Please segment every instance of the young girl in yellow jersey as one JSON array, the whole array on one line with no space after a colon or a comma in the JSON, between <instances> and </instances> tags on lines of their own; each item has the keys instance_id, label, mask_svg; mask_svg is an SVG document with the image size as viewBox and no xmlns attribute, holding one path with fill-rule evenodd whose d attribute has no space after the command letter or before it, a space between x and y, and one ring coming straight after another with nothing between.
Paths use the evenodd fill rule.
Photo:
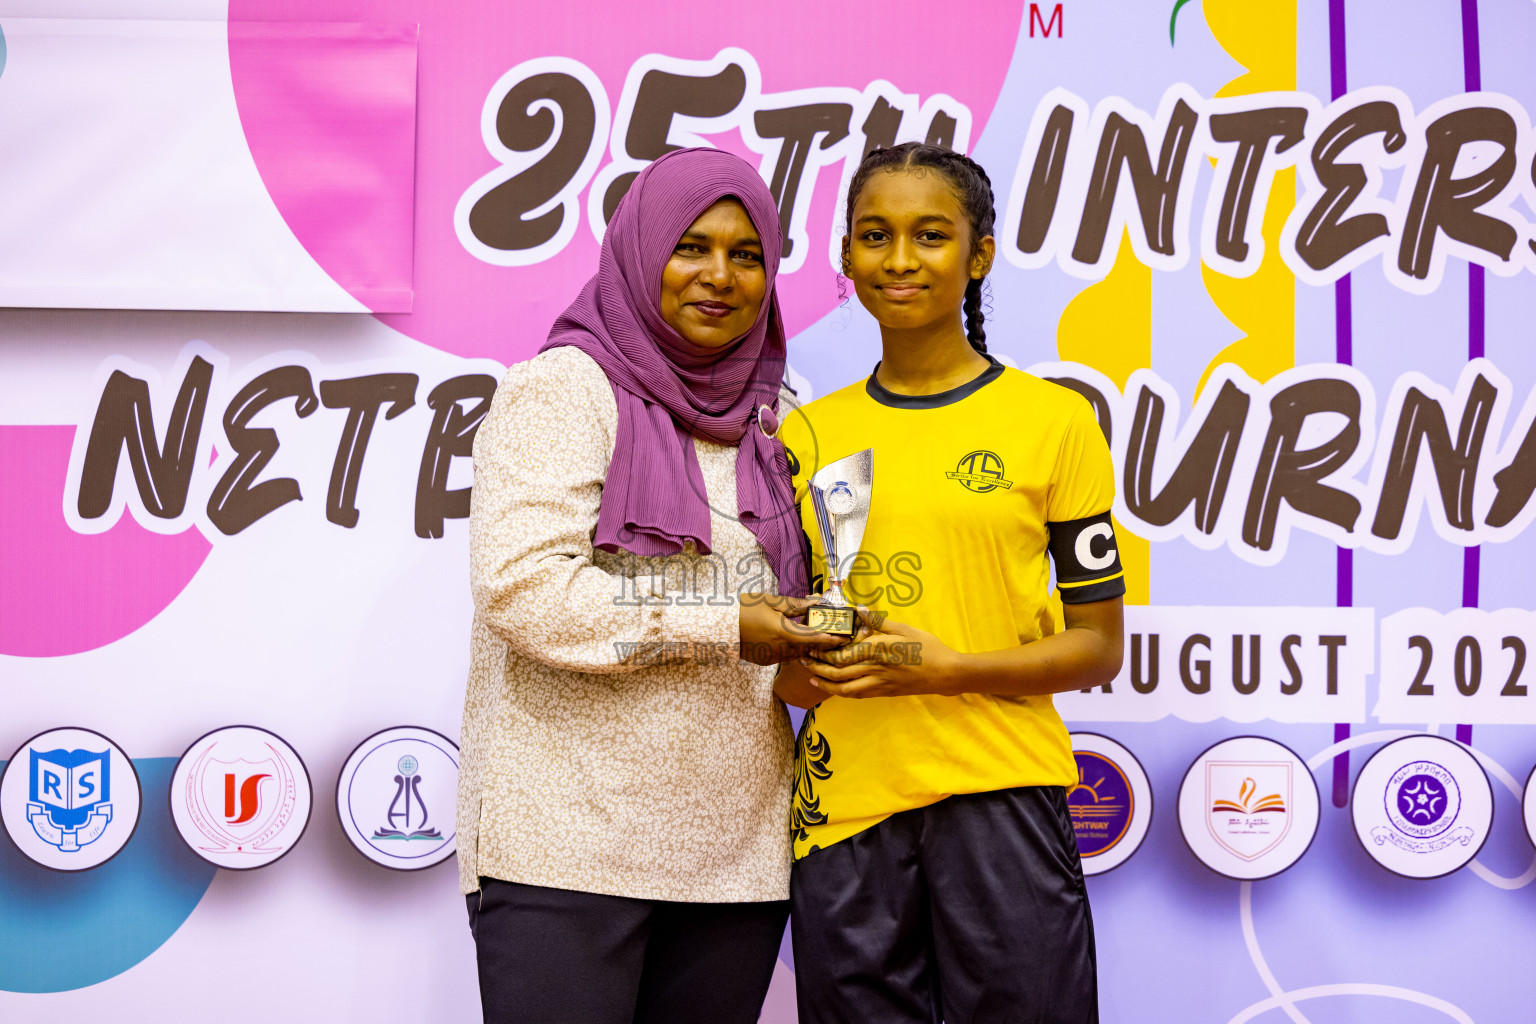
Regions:
<instances>
[{"instance_id":1,"label":"young girl in yellow jersey","mask_svg":"<svg viewBox=\"0 0 1536 1024\"><path fill-rule=\"evenodd\" d=\"M855 643L780 671L776 692L810 711L800 733L793 808L792 924L800 1018L805 1024L1039 1022L1086 1024L1098 1021L1092 924L1065 791L1077 779L1070 739L1049 694L1101 684L1119 672L1124 584L1110 517L1114 480L1108 447L1086 400L1069 390L1001 364L986 353L981 290L994 256L992 191L985 172L969 158L940 147L911 143L869 153L849 185L843 272L882 329L882 358L869 378L789 414L781 428L813 553L813 574L825 564L805 484L822 465L871 447L875 479L863 547L844 567L845 590L866 609ZM1064 622L1051 610L1048 553L1056 568Z\"/></svg>"}]
</instances>

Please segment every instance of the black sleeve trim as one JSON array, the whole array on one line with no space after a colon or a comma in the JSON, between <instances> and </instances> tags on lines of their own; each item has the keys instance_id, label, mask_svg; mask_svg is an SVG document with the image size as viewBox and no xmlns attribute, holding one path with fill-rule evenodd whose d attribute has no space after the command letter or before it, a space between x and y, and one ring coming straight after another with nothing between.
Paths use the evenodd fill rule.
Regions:
<instances>
[{"instance_id":1,"label":"black sleeve trim","mask_svg":"<svg viewBox=\"0 0 1536 1024\"><path fill-rule=\"evenodd\" d=\"M1087 603L1115 598L1125 594L1126 588L1110 513L1106 511L1098 515L1070 521L1048 523L1050 553L1055 564L1061 598L1064 603Z\"/></svg>"}]
</instances>

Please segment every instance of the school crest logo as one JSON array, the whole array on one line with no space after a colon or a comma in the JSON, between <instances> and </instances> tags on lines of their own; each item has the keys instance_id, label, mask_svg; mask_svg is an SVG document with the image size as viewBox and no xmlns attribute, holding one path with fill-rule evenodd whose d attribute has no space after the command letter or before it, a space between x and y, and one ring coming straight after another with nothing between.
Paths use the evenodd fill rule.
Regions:
<instances>
[{"instance_id":1,"label":"school crest logo","mask_svg":"<svg viewBox=\"0 0 1536 1024\"><path fill-rule=\"evenodd\" d=\"M1243 860L1252 861L1278 846L1288 833L1291 823L1288 811L1291 801L1293 765L1289 762L1206 762L1206 791L1211 808L1206 824L1218 844Z\"/></svg>"},{"instance_id":2,"label":"school crest logo","mask_svg":"<svg viewBox=\"0 0 1536 1024\"><path fill-rule=\"evenodd\" d=\"M1409 736L1380 748L1361 769L1350 805L1357 837L1374 860L1396 873L1418 878L1437 877L1458 869L1474 857L1487 839L1492 814L1492 790L1481 767L1464 747L1437 736Z\"/></svg>"},{"instance_id":3,"label":"school crest logo","mask_svg":"<svg viewBox=\"0 0 1536 1024\"><path fill-rule=\"evenodd\" d=\"M1114 847L1124 836L1134 804L1129 782L1124 773L1113 761L1099 754L1077 751L1075 755L1079 780L1067 790L1066 798L1080 852L1085 857L1100 855Z\"/></svg>"},{"instance_id":4,"label":"school crest logo","mask_svg":"<svg viewBox=\"0 0 1536 1024\"><path fill-rule=\"evenodd\" d=\"M195 741L181 757L172 778L170 798L173 821L186 844L200 857L220 867L243 871L268 865L283 857L298 841L307 826L312 805L312 794L307 770L301 758L283 739L265 730L249 726L234 726L216 730Z\"/></svg>"},{"instance_id":5,"label":"school crest logo","mask_svg":"<svg viewBox=\"0 0 1536 1024\"><path fill-rule=\"evenodd\" d=\"M957 481L968 490L977 493L988 493L1000 488L1005 490L1012 487L1013 481L1005 479L1003 459L995 453L985 450L976 450L961 457L955 471L945 473L948 479Z\"/></svg>"},{"instance_id":6,"label":"school crest logo","mask_svg":"<svg viewBox=\"0 0 1536 1024\"><path fill-rule=\"evenodd\" d=\"M1419 852L1432 852L1452 842L1471 843L1473 835L1467 827L1453 828L1460 811L1460 790L1454 776L1442 766L1430 761L1415 761L1398 769L1388 781L1385 794L1385 809L1393 831L1382 828L1380 841L1392 842Z\"/></svg>"},{"instance_id":7,"label":"school crest logo","mask_svg":"<svg viewBox=\"0 0 1536 1024\"><path fill-rule=\"evenodd\" d=\"M140 806L139 782L130 760L111 740L89 730L69 728L48 731L23 744L10 759L0 783L0 818L14 843L30 859L46 867L67 871L83 870L103 864L124 847L136 828Z\"/></svg>"},{"instance_id":8,"label":"school crest logo","mask_svg":"<svg viewBox=\"0 0 1536 1024\"><path fill-rule=\"evenodd\" d=\"M439 828L429 826L430 813L422 796L422 779L419 762L413 755L404 753L396 763L395 792L385 816L386 823L374 829L372 840L388 842L439 841L442 837Z\"/></svg>"},{"instance_id":9,"label":"school crest logo","mask_svg":"<svg viewBox=\"0 0 1536 1024\"><path fill-rule=\"evenodd\" d=\"M454 825L458 764L458 745L430 729L400 726L371 736L355 749L344 766L338 781L337 808L346 836L360 852L374 862L393 869L414 870L439 864L454 853L456 834Z\"/></svg>"},{"instance_id":10,"label":"school crest logo","mask_svg":"<svg viewBox=\"0 0 1536 1024\"><path fill-rule=\"evenodd\" d=\"M112 806L110 799L110 751L72 750L57 749L45 752L28 750L30 765L27 816L35 833L46 842L66 852L74 852L100 838L112 820Z\"/></svg>"},{"instance_id":11,"label":"school crest logo","mask_svg":"<svg viewBox=\"0 0 1536 1024\"><path fill-rule=\"evenodd\" d=\"M1085 874L1092 875L1108 871L1129 859L1144 839L1150 823L1152 794L1150 784L1142 767L1129 750L1107 737L1092 733L1073 733L1071 737L1079 780L1066 791L1066 800Z\"/></svg>"},{"instance_id":12,"label":"school crest logo","mask_svg":"<svg viewBox=\"0 0 1536 1024\"><path fill-rule=\"evenodd\" d=\"M1303 760L1283 744L1260 736L1236 737L1214 745L1198 757L1187 770L1179 791L1179 817L1181 832L1192 853L1208 867L1227 877L1245 881L1267 878L1287 869L1304 855L1315 836L1320 818L1320 798L1314 776Z\"/></svg>"}]
</instances>

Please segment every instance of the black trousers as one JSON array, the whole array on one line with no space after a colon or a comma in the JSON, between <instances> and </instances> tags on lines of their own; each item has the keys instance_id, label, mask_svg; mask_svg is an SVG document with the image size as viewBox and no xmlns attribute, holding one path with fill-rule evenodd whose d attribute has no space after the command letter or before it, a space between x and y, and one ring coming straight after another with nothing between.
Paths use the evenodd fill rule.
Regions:
<instances>
[{"instance_id":1,"label":"black trousers","mask_svg":"<svg viewBox=\"0 0 1536 1024\"><path fill-rule=\"evenodd\" d=\"M1098 1021L1095 950L1091 917L1074 834L1062 787L1027 787L996 792L953 796L924 808L898 813L862 833L805 856L794 865L791 890L793 940L800 1024L1094 1024Z\"/></svg>"},{"instance_id":2,"label":"black trousers","mask_svg":"<svg viewBox=\"0 0 1536 1024\"><path fill-rule=\"evenodd\" d=\"M756 1024L770 982L788 911L788 902L698 904L639 899L547 888L481 877L481 891L466 897L475 946L485 1024Z\"/></svg>"}]
</instances>

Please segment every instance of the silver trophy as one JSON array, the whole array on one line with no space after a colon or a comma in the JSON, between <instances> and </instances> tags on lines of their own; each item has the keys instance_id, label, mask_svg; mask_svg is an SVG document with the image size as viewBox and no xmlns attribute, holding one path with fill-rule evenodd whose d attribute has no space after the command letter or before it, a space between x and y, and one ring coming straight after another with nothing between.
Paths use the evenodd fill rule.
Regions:
<instances>
[{"instance_id":1,"label":"silver trophy","mask_svg":"<svg viewBox=\"0 0 1536 1024\"><path fill-rule=\"evenodd\" d=\"M807 625L815 631L852 637L856 631L857 615L844 594L845 570L852 565L855 555L860 549L869 518L872 483L873 449L867 449L826 464L810 478L808 489L824 551L826 584L817 604L807 610Z\"/></svg>"}]
</instances>

